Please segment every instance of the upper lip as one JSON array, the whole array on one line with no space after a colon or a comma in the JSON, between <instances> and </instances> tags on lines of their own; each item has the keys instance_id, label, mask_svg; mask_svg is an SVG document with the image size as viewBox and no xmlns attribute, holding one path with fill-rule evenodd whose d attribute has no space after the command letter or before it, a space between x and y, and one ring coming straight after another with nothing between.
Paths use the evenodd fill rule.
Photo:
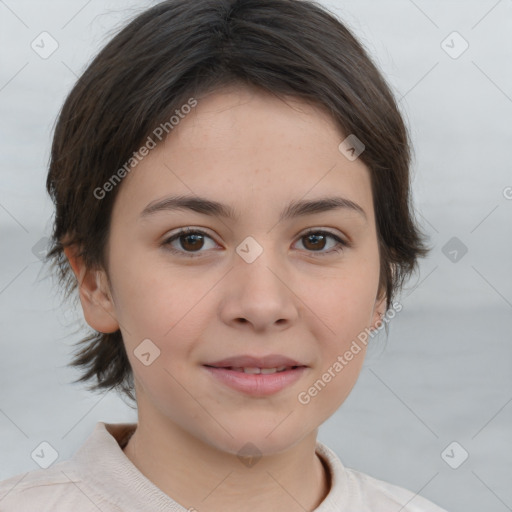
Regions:
<instances>
[{"instance_id":1,"label":"upper lip","mask_svg":"<svg viewBox=\"0 0 512 512\"><path fill-rule=\"evenodd\" d=\"M227 358L206 364L206 366L221 367L250 368L278 368L284 366L288 367L297 366L307 366L300 362L282 355L276 354L271 354L260 357L256 357L248 355L244 355Z\"/></svg>"}]
</instances>

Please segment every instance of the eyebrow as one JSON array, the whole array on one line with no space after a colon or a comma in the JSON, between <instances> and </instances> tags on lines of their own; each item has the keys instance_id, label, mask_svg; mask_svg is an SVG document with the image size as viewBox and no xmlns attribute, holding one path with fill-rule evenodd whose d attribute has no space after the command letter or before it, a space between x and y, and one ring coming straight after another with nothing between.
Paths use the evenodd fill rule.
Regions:
<instances>
[{"instance_id":1,"label":"eyebrow","mask_svg":"<svg viewBox=\"0 0 512 512\"><path fill-rule=\"evenodd\" d=\"M190 210L205 215L221 217L237 221L239 217L235 209L222 203L198 196L190 196L182 195L180 196L170 196L163 199L154 201L148 204L140 214L141 219L147 217L158 212L180 210ZM298 217L303 216L340 209L344 209L356 212L362 216L366 222L367 219L366 213L360 205L346 198L335 196L330 197L325 197L314 200L301 200L293 201L284 208L280 215L279 222Z\"/></svg>"}]
</instances>

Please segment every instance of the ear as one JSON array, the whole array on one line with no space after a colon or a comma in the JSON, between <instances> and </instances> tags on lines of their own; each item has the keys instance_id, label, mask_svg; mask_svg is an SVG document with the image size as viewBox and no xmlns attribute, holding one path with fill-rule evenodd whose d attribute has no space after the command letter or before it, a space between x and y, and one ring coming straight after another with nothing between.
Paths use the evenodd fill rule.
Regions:
<instances>
[{"instance_id":1,"label":"ear","mask_svg":"<svg viewBox=\"0 0 512 512\"><path fill-rule=\"evenodd\" d=\"M372 318L371 330L376 330L382 326L382 318L385 312L386 304L386 298L387 298L384 292L383 295L380 299L377 297L374 307Z\"/></svg>"},{"instance_id":2,"label":"ear","mask_svg":"<svg viewBox=\"0 0 512 512\"><path fill-rule=\"evenodd\" d=\"M116 332L119 328L119 324L116 318L114 303L110 291L106 274L104 270L92 269L88 269L78 255L77 247L71 246L64 248L64 252L76 277L78 282L80 299L86 322L94 329L99 332L106 333Z\"/></svg>"}]
</instances>

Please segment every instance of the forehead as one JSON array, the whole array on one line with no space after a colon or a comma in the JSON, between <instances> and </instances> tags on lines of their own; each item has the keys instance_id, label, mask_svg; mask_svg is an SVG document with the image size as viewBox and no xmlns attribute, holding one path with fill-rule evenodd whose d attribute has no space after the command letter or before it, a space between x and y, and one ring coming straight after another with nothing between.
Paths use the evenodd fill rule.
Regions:
<instances>
[{"instance_id":1,"label":"forehead","mask_svg":"<svg viewBox=\"0 0 512 512\"><path fill-rule=\"evenodd\" d=\"M321 108L296 98L281 98L256 89L232 87L206 95L199 99L195 108L181 118L165 141L152 150L125 179L118 199L122 204L128 197L131 212L137 209L139 215L148 203L169 194L195 194L231 204L240 212L244 206L261 209L262 204L283 204L304 197L308 199L329 194L334 191L360 204L372 216L371 184L368 170L361 160L349 161L338 149L340 142L345 138L330 115Z\"/></svg>"},{"instance_id":2,"label":"forehead","mask_svg":"<svg viewBox=\"0 0 512 512\"><path fill-rule=\"evenodd\" d=\"M336 139L340 136L333 120L322 107L290 96L280 97L265 91L252 87L231 86L209 94L199 100L197 108L172 133L174 138L187 138L187 144L199 146L205 143L215 143L224 147L247 143L253 147L258 140L265 139L269 145L268 133L275 135L280 134L279 141L272 138L276 142L285 143L296 136L307 137L311 135L311 130L322 126L323 136L330 132ZM244 127L243 131L232 130L237 127Z\"/></svg>"}]
</instances>

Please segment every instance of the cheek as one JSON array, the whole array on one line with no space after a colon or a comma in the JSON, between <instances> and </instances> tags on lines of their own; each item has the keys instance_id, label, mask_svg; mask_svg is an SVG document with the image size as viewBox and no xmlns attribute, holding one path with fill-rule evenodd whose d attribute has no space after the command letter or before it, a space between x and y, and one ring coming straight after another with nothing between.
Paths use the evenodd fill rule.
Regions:
<instances>
[{"instance_id":1,"label":"cheek","mask_svg":"<svg viewBox=\"0 0 512 512\"><path fill-rule=\"evenodd\" d=\"M347 266L339 272L338 277L331 279L323 286L314 288L317 292L309 295L308 304L319 320L314 323L314 335L321 347L321 357L318 370L310 383L311 388L303 390L319 410L321 414L333 414L350 393L357 380L364 362L369 329L378 285L378 261L370 263L362 261L355 265Z\"/></svg>"},{"instance_id":2,"label":"cheek","mask_svg":"<svg viewBox=\"0 0 512 512\"><path fill-rule=\"evenodd\" d=\"M296 398L298 411L302 416L305 425L309 428L316 428L334 414L347 398L356 383L364 361L365 349L363 346L356 355L352 354L350 362L344 358L345 350L334 351L322 361L312 377L300 390Z\"/></svg>"},{"instance_id":3,"label":"cheek","mask_svg":"<svg viewBox=\"0 0 512 512\"><path fill-rule=\"evenodd\" d=\"M132 282L120 287L122 297L116 304L116 313L130 340L134 342L139 338L151 338L160 339L166 331L170 329L178 322L181 308L176 306L177 301L173 297L169 289L162 286L162 283L140 282L141 286L136 286L136 282Z\"/></svg>"},{"instance_id":4,"label":"cheek","mask_svg":"<svg viewBox=\"0 0 512 512\"><path fill-rule=\"evenodd\" d=\"M318 328L324 334L318 339L327 338L334 349L341 350L362 332L370 326L378 285L378 272L367 266L360 265L359 269L352 266L341 269L338 275L326 281L320 287L318 281L314 287L313 280L309 281L309 290L314 289L315 293L309 293L305 302L316 314L319 319Z\"/></svg>"},{"instance_id":5,"label":"cheek","mask_svg":"<svg viewBox=\"0 0 512 512\"><path fill-rule=\"evenodd\" d=\"M190 359L196 340L200 339L210 318L207 309L209 302L202 300L213 284L203 278L197 277L195 282L165 268L154 266L141 266L133 262L132 270L123 274L119 271L116 289L119 299L116 303L116 313L120 321L122 334L134 371L140 371L140 379L148 379L148 386L167 389L172 383L163 383L158 379L169 377L163 368L168 368L174 373L181 374L184 363ZM138 348L146 338L152 343L145 342L158 356L152 364L147 368L137 359Z\"/></svg>"},{"instance_id":6,"label":"cheek","mask_svg":"<svg viewBox=\"0 0 512 512\"><path fill-rule=\"evenodd\" d=\"M140 338L150 337L161 338L180 321L200 298L200 290L193 286L188 286L180 280L179 272L157 261L150 262L133 251L125 251L125 258L121 248L111 255L116 264L112 266L112 279L115 292L115 311L118 319L133 343Z\"/></svg>"}]
</instances>

